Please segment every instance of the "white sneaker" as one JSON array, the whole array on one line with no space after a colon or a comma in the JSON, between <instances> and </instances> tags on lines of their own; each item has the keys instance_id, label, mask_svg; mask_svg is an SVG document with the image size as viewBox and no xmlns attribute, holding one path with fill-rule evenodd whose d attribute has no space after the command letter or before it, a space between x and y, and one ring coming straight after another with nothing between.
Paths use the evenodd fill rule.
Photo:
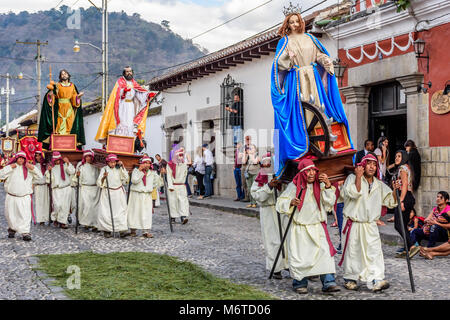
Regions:
<instances>
[{"instance_id":1,"label":"white sneaker","mask_svg":"<svg viewBox=\"0 0 450 320\"><path fill-rule=\"evenodd\" d=\"M390 285L389 285L388 281L384 280L379 280L377 281L376 281L372 289L373 292L377 292L386 289L388 289Z\"/></svg>"}]
</instances>

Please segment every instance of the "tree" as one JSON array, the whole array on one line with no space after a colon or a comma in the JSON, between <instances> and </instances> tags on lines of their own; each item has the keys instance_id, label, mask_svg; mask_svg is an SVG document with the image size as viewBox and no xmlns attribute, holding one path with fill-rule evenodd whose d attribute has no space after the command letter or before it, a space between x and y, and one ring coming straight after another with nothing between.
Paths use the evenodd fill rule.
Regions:
<instances>
[{"instance_id":1,"label":"tree","mask_svg":"<svg viewBox=\"0 0 450 320\"><path fill-rule=\"evenodd\" d=\"M165 29L170 30L170 21L166 20L162 20L161 23L161 24Z\"/></svg>"}]
</instances>

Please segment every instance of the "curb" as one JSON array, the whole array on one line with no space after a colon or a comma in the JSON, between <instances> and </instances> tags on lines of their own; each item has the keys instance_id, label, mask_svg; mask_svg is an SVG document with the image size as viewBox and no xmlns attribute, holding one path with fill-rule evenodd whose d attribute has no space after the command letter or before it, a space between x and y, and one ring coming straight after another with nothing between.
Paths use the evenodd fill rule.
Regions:
<instances>
[{"instance_id":1,"label":"curb","mask_svg":"<svg viewBox=\"0 0 450 320\"><path fill-rule=\"evenodd\" d=\"M217 204L213 204L205 202L195 201L189 200L190 205L197 207L201 207L230 213L247 216L250 217L254 217L259 219L259 208L257 212L255 209L244 208L238 208L223 206ZM395 243L395 245L403 245L403 240L400 235L383 232L383 227L379 228L380 236L381 240L386 242Z\"/></svg>"},{"instance_id":2,"label":"curb","mask_svg":"<svg viewBox=\"0 0 450 320\"><path fill-rule=\"evenodd\" d=\"M39 266L39 260L36 256L31 256L27 258L27 259L34 272L39 280L44 283L44 284L50 291L56 300L71 300L66 294L65 296L64 290L62 287L56 286L53 284L56 280L56 279L49 277L46 273L41 270L36 270Z\"/></svg>"},{"instance_id":3,"label":"curb","mask_svg":"<svg viewBox=\"0 0 450 320\"><path fill-rule=\"evenodd\" d=\"M259 219L259 208L258 210L246 208L238 208L228 207L214 204L206 203L208 202L191 201L190 199L189 204L193 206L206 208L220 211L227 212L235 214L242 215L250 217L254 217Z\"/></svg>"}]
</instances>

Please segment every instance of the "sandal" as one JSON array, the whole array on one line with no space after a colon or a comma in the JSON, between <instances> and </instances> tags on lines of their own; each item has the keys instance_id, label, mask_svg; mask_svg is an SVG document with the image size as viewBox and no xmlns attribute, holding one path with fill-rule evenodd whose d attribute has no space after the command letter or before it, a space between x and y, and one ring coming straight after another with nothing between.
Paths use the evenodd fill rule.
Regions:
<instances>
[{"instance_id":1,"label":"sandal","mask_svg":"<svg viewBox=\"0 0 450 320\"><path fill-rule=\"evenodd\" d=\"M153 238L153 235L150 233L145 233L141 235L145 238Z\"/></svg>"}]
</instances>

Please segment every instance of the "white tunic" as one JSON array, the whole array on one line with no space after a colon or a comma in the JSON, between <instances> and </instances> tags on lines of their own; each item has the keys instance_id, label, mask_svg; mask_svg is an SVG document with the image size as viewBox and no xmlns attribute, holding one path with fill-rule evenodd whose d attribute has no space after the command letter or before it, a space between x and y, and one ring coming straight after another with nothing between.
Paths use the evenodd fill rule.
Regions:
<instances>
[{"instance_id":1,"label":"white tunic","mask_svg":"<svg viewBox=\"0 0 450 320\"><path fill-rule=\"evenodd\" d=\"M376 221L380 218L382 205L392 208L398 205L394 199L392 190L385 184L375 177L369 194L369 184L363 175L361 179L361 190L358 192L355 184L356 176L352 174L347 177L343 188L344 196L344 227L349 219L353 221L349 235L347 246L345 250L343 266L345 279L356 280L360 279L363 281L372 282L372 280L383 280L385 276L384 273L384 261L381 242L378 228ZM347 239L347 234L343 234L343 240Z\"/></svg>"},{"instance_id":2,"label":"white tunic","mask_svg":"<svg viewBox=\"0 0 450 320\"><path fill-rule=\"evenodd\" d=\"M5 192L7 193L5 199L5 215L9 228L21 234L30 233L30 224L32 217L32 207L31 203L33 191L32 184L38 179L42 178L42 175L39 169L35 166L33 170L28 170L27 178L25 181L22 166L18 165L13 169L10 164L0 171L0 179L5 180L4 185Z\"/></svg>"},{"instance_id":3,"label":"white tunic","mask_svg":"<svg viewBox=\"0 0 450 320\"><path fill-rule=\"evenodd\" d=\"M270 189L268 183L261 187L259 187L256 181L252 184L251 191L252 196L260 207L260 219L262 239L266 254L266 269L271 270L281 243L280 238L277 213L275 209L275 196L274 189ZM274 272L278 272L289 267L288 256L286 248L289 241L289 233L285 241L284 247L285 259L282 258L281 252ZM285 233L289 218L287 215L280 215L281 227L283 236Z\"/></svg>"},{"instance_id":4,"label":"white tunic","mask_svg":"<svg viewBox=\"0 0 450 320\"><path fill-rule=\"evenodd\" d=\"M52 221L56 221L62 224L67 224L67 219L70 213L71 207L72 194L71 181L72 175L75 174L75 170L74 166L70 163L68 164L64 163L65 180L62 179L59 165L55 165L51 171L51 177L52 181L51 184L52 192L53 210L51 215ZM50 183L50 170L45 173L47 183Z\"/></svg>"},{"instance_id":5,"label":"white tunic","mask_svg":"<svg viewBox=\"0 0 450 320\"><path fill-rule=\"evenodd\" d=\"M154 171L148 170L146 174L146 184L145 187L143 181L144 173L136 168L132 171L130 194L127 211L128 223L128 227L133 229L150 230L152 226L152 211L153 207L152 194L153 189L161 186L163 182L160 176Z\"/></svg>"},{"instance_id":6,"label":"white tunic","mask_svg":"<svg viewBox=\"0 0 450 320\"><path fill-rule=\"evenodd\" d=\"M119 98L119 104L118 113L120 122L116 129L111 133L124 136L136 136L133 132L135 126L133 122L134 118L146 105L146 100L149 92L139 92L134 89L132 81L127 81L127 88L130 89L125 95L125 99ZM122 96L124 90L122 88L120 91L120 96Z\"/></svg>"},{"instance_id":7,"label":"white tunic","mask_svg":"<svg viewBox=\"0 0 450 320\"><path fill-rule=\"evenodd\" d=\"M122 185L127 184L129 176L127 171L123 167L119 169L112 169L108 166L104 166L100 171L97 181L97 186L101 188L101 193L98 208L97 228L102 231L113 232L111 217L111 211L112 209L114 224L114 232L126 231L128 230L127 221L127 208L125 191ZM110 206L106 179L102 182L104 172L108 172L109 194L110 194L111 206Z\"/></svg>"},{"instance_id":8,"label":"white tunic","mask_svg":"<svg viewBox=\"0 0 450 320\"><path fill-rule=\"evenodd\" d=\"M49 194L49 189L46 180L45 175L40 178L34 180L34 197L35 213L36 223L46 222L50 221L49 220L50 201ZM36 166L41 173L41 164L37 162Z\"/></svg>"},{"instance_id":9,"label":"white tunic","mask_svg":"<svg viewBox=\"0 0 450 320\"><path fill-rule=\"evenodd\" d=\"M92 164L86 163L82 166L80 161L77 165L77 171L80 171L79 184L79 206L78 208L79 224L85 226L96 227L97 223L97 216L98 212L97 209L100 198L100 190L96 184L99 173L100 170ZM77 182L77 177L75 174L73 178Z\"/></svg>"},{"instance_id":10,"label":"white tunic","mask_svg":"<svg viewBox=\"0 0 450 320\"><path fill-rule=\"evenodd\" d=\"M303 205L300 212L296 211L291 228L289 247L289 262L291 277L300 281L305 277L324 274L331 274L335 273L335 266L334 259L331 255L329 246L324 229L321 223L326 222L327 212L332 210L336 199L335 192L335 186L325 190L324 184L321 183L320 204L320 211L313 193L313 185L308 183ZM290 205L291 200L295 198L296 194L296 186L291 182L283 193L279 197L277 201L276 208L279 212L290 215L294 211L294 207Z\"/></svg>"},{"instance_id":11,"label":"white tunic","mask_svg":"<svg viewBox=\"0 0 450 320\"><path fill-rule=\"evenodd\" d=\"M185 184L185 180L188 172L186 163L181 163L176 165L176 179L173 178L172 171L168 164L166 168L167 172L167 176L168 190L167 191L170 210L170 214L172 218L187 217L189 216L189 202L187 196L187 190ZM170 191L171 188L175 191Z\"/></svg>"}]
</instances>

